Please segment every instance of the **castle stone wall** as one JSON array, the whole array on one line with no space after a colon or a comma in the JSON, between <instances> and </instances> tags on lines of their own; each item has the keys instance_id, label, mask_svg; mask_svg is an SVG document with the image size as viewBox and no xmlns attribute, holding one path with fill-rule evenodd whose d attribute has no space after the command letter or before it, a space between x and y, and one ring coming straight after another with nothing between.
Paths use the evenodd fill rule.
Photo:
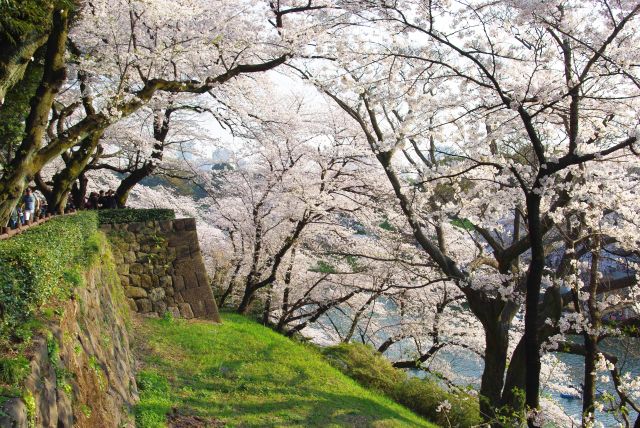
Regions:
<instances>
[{"instance_id":1,"label":"castle stone wall","mask_svg":"<svg viewBox=\"0 0 640 428\"><path fill-rule=\"evenodd\" d=\"M111 242L118 273L131 309L139 313L162 316L168 312L178 318L201 318L221 322L198 243L195 218L173 220L101 225Z\"/></svg>"}]
</instances>

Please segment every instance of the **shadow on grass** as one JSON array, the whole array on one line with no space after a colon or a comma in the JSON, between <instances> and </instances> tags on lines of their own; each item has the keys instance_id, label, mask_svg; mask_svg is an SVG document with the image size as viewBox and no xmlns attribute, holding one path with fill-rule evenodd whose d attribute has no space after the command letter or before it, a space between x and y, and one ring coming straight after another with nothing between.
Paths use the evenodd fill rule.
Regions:
<instances>
[{"instance_id":1,"label":"shadow on grass","mask_svg":"<svg viewBox=\"0 0 640 428\"><path fill-rule=\"evenodd\" d=\"M317 351L286 340L249 321L235 318L224 326L205 327L197 324L164 324L158 321L150 321L142 328L146 339L156 344L155 351L140 355L149 370L145 376L161 376L170 382L170 390L142 391L143 399L136 409L137 421L147 420L153 423L139 423L138 427L163 426L154 424L175 407L180 411L225 420L231 426L264 427L287 426L320 427L333 425L353 427L430 426L418 417L388 400L370 393L323 361Z\"/></svg>"},{"instance_id":2,"label":"shadow on grass","mask_svg":"<svg viewBox=\"0 0 640 428\"><path fill-rule=\"evenodd\" d=\"M307 427L316 427L332 425L355 427L371 427L377 422L385 422L384 426L416 426L416 420L407 418L398 412L370 399L343 394L323 392L315 392L313 399L302 399L298 397L285 397L281 400L275 401L264 400L254 403L243 402L229 403L229 406L214 407L212 402L205 399L188 398L183 403L201 415L214 416L223 420L231 418L238 414L244 415L246 419L241 426L276 427L286 425L297 424Z\"/></svg>"}]
</instances>

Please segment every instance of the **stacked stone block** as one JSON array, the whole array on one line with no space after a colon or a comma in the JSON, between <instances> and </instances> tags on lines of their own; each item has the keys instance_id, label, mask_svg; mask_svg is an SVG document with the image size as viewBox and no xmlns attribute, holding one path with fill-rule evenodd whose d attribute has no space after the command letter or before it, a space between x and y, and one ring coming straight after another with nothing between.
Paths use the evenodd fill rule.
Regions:
<instances>
[{"instance_id":1,"label":"stacked stone block","mask_svg":"<svg viewBox=\"0 0 640 428\"><path fill-rule=\"evenodd\" d=\"M168 312L176 317L189 318L202 318L220 321L216 304L212 293L197 239L196 223L194 219L179 219L173 220L104 225L102 227L111 242L118 273L130 306L135 311L145 314L154 314L161 316Z\"/></svg>"}]
</instances>

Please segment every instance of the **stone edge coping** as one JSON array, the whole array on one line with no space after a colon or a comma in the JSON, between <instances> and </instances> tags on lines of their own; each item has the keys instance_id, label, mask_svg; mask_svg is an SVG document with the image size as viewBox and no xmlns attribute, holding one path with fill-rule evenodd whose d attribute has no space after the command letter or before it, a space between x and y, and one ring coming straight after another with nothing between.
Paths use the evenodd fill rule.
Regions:
<instances>
[{"instance_id":1,"label":"stone edge coping","mask_svg":"<svg viewBox=\"0 0 640 428\"><path fill-rule=\"evenodd\" d=\"M124 230L136 233L136 232L140 232L146 227L152 226L153 227L157 227L161 230L166 232L173 231L196 231L196 222L195 218L179 218L171 220L149 220L140 222L120 223L105 223L98 226L104 231L117 230Z\"/></svg>"},{"instance_id":2,"label":"stone edge coping","mask_svg":"<svg viewBox=\"0 0 640 428\"><path fill-rule=\"evenodd\" d=\"M196 231L196 223L195 218L180 218L171 220L151 220L142 222L120 223L107 223L99 225L99 228L104 230L119 229L128 229L131 225L132 231L137 231L151 223L155 226L159 227L163 230L168 231L172 230L179 231ZM0 227L0 241L5 240L22 233L32 228L42 224L54 218L62 216L74 215L78 212L74 210L64 214L55 214L49 213L44 217L34 220L30 220L24 225L19 225L17 229L12 229L7 226Z\"/></svg>"}]
</instances>

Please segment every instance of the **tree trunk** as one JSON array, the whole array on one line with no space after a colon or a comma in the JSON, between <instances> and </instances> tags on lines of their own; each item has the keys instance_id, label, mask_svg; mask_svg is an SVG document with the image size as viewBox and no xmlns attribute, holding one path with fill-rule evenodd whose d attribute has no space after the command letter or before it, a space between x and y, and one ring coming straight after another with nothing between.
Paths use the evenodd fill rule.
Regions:
<instances>
[{"instance_id":1,"label":"tree trunk","mask_svg":"<svg viewBox=\"0 0 640 428\"><path fill-rule=\"evenodd\" d=\"M256 290L251 286L247 286L245 289L242 300L237 310L238 314L246 315L252 302L253 302L254 296Z\"/></svg>"},{"instance_id":2,"label":"tree trunk","mask_svg":"<svg viewBox=\"0 0 640 428\"><path fill-rule=\"evenodd\" d=\"M125 208L129 194L133 187L139 183L145 178L151 175L155 171L156 167L154 163L150 162L146 162L142 167L135 170L128 176L122 180L116 191L116 200L119 208Z\"/></svg>"},{"instance_id":3,"label":"tree trunk","mask_svg":"<svg viewBox=\"0 0 640 428\"><path fill-rule=\"evenodd\" d=\"M50 212L59 213L63 213L66 206L67 199L74 183L83 172L91 159L101 139L103 132L98 131L85 139L77 150L76 150L67 158L65 168L53 176L53 184L50 195L47 199Z\"/></svg>"},{"instance_id":4,"label":"tree trunk","mask_svg":"<svg viewBox=\"0 0 640 428\"><path fill-rule=\"evenodd\" d=\"M527 406L531 411L539 408L540 372L541 366L539 352L538 329L538 307L543 270L545 263L544 257L543 234L540 218L540 212L541 196L533 192L539 189L539 179L526 197L528 226L531 249L531 259L527 275L526 286L525 317L524 341L526 361L525 389ZM532 417L528 421L529 427L536 427Z\"/></svg>"},{"instance_id":5,"label":"tree trunk","mask_svg":"<svg viewBox=\"0 0 640 428\"><path fill-rule=\"evenodd\" d=\"M84 209L84 204L88 186L88 179L84 171L78 178L76 182L72 185L71 194L74 204L77 209Z\"/></svg>"},{"instance_id":6,"label":"tree trunk","mask_svg":"<svg viewBox=\"0 0 640 428\"><path fill-rule=\"evenodd\" d=\"M525 404L522 393L525 391L526 379L526 362L525 343L524 338L521 338L514 351L507 371L505 383L500 406L511 410L517 414L524 416ZM548 289L545 293L543 301L540 308L540 313L538 325L538 338L541 342L556 334L558 329L552 325L543 322L548 319L554 321L558 321L562 313L563 303L559 288L554 287Z\"/></svg>"},{"instance_id":7,"label":"tree trunk","mask_svg":"<svg viewBox=\"0 0 640 428\"><path fill-rule=\"evenodd\" d=\"M272 299L273 291L273 286L272 284L268 287L267 292L267 297L265 302L265 306L263 311L262 322L263 325L268 325L269 323L271 308Z\"/></svg>"},{"instance_id":8,"label":"tree trunk","mask_svg":"<svg viewBox=\"0 0 640 428\"><path fill-rule=\"evenodd\" d=\"M276 326L276 331L280 332L280 333L284 332L285 327L287 322L287 318L289 311L289 297L291 289L287 285L283 292L283 299L281 311L282 313L280 317Z\"/></svg>"},{"instance_id":9,"label":"tree trunk","mask_svg":"<svg viewBox=\"0 0 640 428\"><path fill-rule=\"evenodd\" d=\"M53 27L47 43L44 71L42 81L31 101L31 108L25 124L25 136L14 158L7 166L0 181L0 224L7 224L11 212L18 202L26 185L42 167L42 160L37 156L37 152L41 147L48 122L50 110L56 94L66 79L66 71L64 59L68 27L68 16L66 11L56 10L53 16Z\"/></svg>"},{"instance_id":10,"label":"tree trunk","mask_svg":"<svg viewBox=\"0 0 640 428\"><path fill-rule=\"evenodd\" d=\"M269 270L269 275L263 279L259 279L258 266L262 238L258 238L262 232L262 225L259 221L256 231L256 241L254 248L252 266L246 281L245 289L242 301L238 309L238 313L246 314L256 292L262 288L269 286L275 281L278 270L286 254L296 242L298 238L310 220L310 213L305 213L302 218L297 223L294 229L271 259L271 262L264 266L263 270Z\"/></svg>"},{"instance_id":11,"label":"tree trunk","mask_svg":"<svg viewBox=\"0 0 640 428\"><path fill-rule=\"evenodd\" d=\"M2 180L0 187L0 224L7 226L12 211L19 202L26 184L26 179L21 176L16 174L11 174L14 176L9 180Z\"/></svg>"},{"instance_id":12,"label":"tree trunk","mask_svg":"<svg viewBox=\"0 0 640 428\"><path fill-rule=\"evenodd\" d=\"M582 417L582 427L586 427L593 426L595 419L595 406L594 408L596 389L596 361L598 352L597 337L588 334L584 334L585 343L584 370Z\"/></svg>"},{"instance_id":13,"label":"tree trunk","mask_svg":"<svg viewBox=\"0 0 640 428\"><path fill-rule=\"evenodd\" d=\"M364 312L369 306L378 296L377 292L371 296L356 312L354 317L352 320L349 330L345 336L342 340L342 343L349 343L353 337L358 324Z\"/></svg>"},{"instance_id":14,"label":"tree trunk","mask_svg":"<svg viewBox=\"0 0 640 428\"><path fill-rule=\"evenodd\" d=\"M509 341L508 335L510 323L506 324L498 320L490 322L483 322L485 333L485 341L484 368L481 379L480 395L479 402L481 415L486 422L495 420L496 412L500 404L503 387L504 374L506 369L508 345Z\"/></svg>"},{"instance_id":15,"label":"tree trunk","mask_svg":"<svg viewBox=\"0 0 640 428\"><path fill-rule=\"evenodd\" d=\"M596 368L596 361L598 357L598 336L601 325L601 316L598 306L597 298L599 278L599 269L600 245L596 245L592 251L590 275L590 284L588 304L590 321L595 334L586 332L583 335L585 342L585 356L584 377L583 392L582 427L592 426L595 420L596 382L597 377Z\"/></svg>"},{"instance_id":16,"label":"tree trunk","mask_svg":"<svg viewBox=\"0 0 640 428\"><path fill-rule=\"evenodd\" d=\"M236 279L241 268L241 262L238 262L230 279L229 284L227 288L219 298L218 307L223 308L227 298L231 295L235 286Z\"/></svg>"},{"instance_id":17,"label":"tree trunk","mask_svg":"<svg viewBox=\"0 0 640 428\"><path fill-rule=\"evenodd\" d=\"M0 60L0 99L4 100L8 90L23 78L25 72L31 60L35 55L36 51L42 47L47 41L47 34L39 35L29 40L26 40L11 53L8 45L2 47L8 54L3 54Z\"/></svg>"}]
</instances>

